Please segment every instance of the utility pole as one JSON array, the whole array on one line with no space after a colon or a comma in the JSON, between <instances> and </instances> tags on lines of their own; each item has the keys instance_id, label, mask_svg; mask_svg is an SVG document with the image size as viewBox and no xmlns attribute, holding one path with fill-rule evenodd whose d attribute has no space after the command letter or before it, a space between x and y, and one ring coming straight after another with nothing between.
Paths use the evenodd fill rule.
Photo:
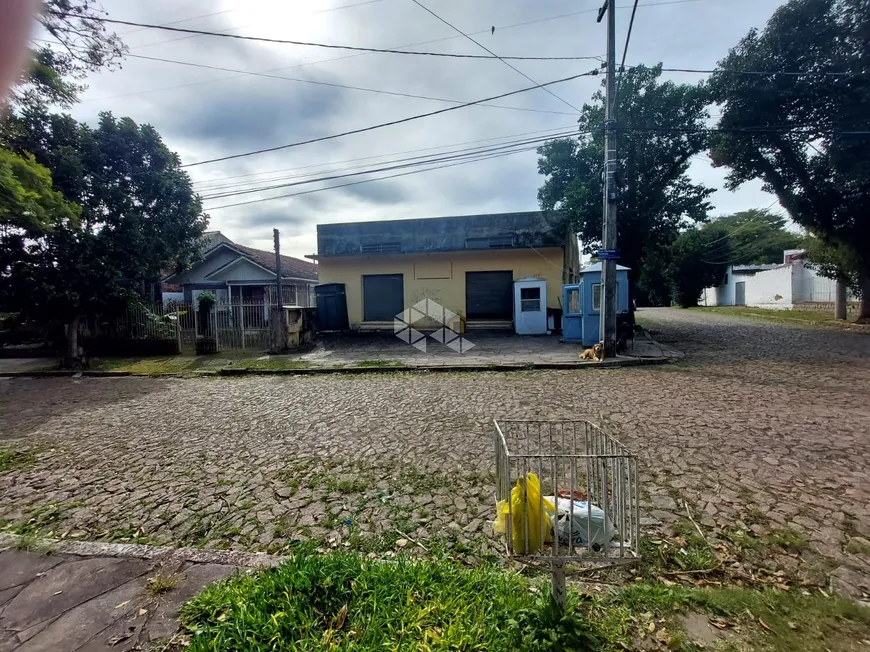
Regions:
<instances>
[{"instance_id":1,"label":"utility pole","mask_svg":"<svg viewBox=\"0 0 870 652\"><path fill-rule=\"evenodd\" d=\"M273 234L276 266L276 291L277 295L276 304L280 309L283 305L283 295L281 273L281 265L280 246L279 231L276 227L273 231Z\"/></svg>"},{"instance_id":2,"label":"utility pole","mask_svg":"<svg viewBox=\"0 0 870 652\"><path fill-rule=\"evenodd\" d=\"M602 265L602 275L600 309L601 324L600 328L605 357L612 357L616 356L617 276L617 185L616 181L617 155L617 146L615 124L616 37L615 28L615 0L606 0L598 14L598 23L606 12L607 17L606 88L605 99L605 153L602 249L610 254L604 257L598 255Z\"/></svg>"}]
</instances>

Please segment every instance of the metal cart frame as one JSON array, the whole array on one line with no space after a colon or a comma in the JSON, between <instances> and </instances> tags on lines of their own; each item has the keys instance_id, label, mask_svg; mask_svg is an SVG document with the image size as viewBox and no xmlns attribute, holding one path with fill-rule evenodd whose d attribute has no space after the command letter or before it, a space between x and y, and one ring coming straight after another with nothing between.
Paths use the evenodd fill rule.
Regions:
<instances>
[{"instance_id":1,"label":"metal cart frame","mask_svg":"<svg viewBox=\"0 0 870 652\"><path fill-rule=\"evenodd\" d=\"M589 420L559 421L535 420L493 420L496 466L496 500L507 502L505 541L507 556L523 561L550 564L553 581L553 598L562 605L565 597L565 565L570 562L594 568L635 562L639 557L639 484L637 458L618 441ZM532 539L544 543L536 550L530 549L527 484L528 473L536 474L540 482L539 510L541 531L533 534ZM518 516L525 523L521 549L515 549L513 527L514 517L511 493L516 486L521 486L524 512ZM603 541L592 542L594 508L602 509L605 524L609 522L615 530L613 537ZM575 500L585 500L585 542L582 535L583 511L575 512ZM567 521L567 537L564 522L559 524L559 510L564 503L568 505L566 514L560 516ZM545 495L554 497L556 510L545 509Z\"/></svg>"}]
</instances>

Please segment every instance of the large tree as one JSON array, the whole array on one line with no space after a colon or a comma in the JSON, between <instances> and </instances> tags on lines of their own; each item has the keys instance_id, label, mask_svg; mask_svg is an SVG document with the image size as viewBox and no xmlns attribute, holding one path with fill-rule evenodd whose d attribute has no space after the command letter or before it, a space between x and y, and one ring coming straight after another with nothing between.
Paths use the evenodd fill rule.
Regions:
<instances>
[{"instance_id":1,"label":"large tree","mask_svg":"<svg viewBox=\"0 0 870 652\"><path fill-rule=\"evenodd\" d=\"M679 305L685 308L697 306L702 291L706 288L720 284L727 268L730 249L728 232L719 226L711 226L707 228L690 228L681 233L672 244L669 250L669 261L665 271L671 286L672 296Z\"/></svg>"},{"instance_id":2,"label":"large tree","mask_svg":"<svg viewBox=\"0 0 870 652\"><path fill-rule=\"evenodd\" d=\"M859 320L870 321L870 138L867 121L870 105L870 0L791 0L776 11L763 32L752 30L721 62L709 85L721 109L720 132L713 141L712 154L715 164L729 166L728 186L733 189L750 179L762 179L767 190L774 192L793 220L818 237L855 266L863 299Z\"/></svg>"},{"instance_id":3,"label":"large tree","mask_svg":"<svg viewBox=\"0 0 870 652\"><path fill-rule=\"evenodd\" d=\"M647 276L656 276L648 283L662 285L659 256L682 229L693 223L706 220L710 206L706 200L714 190L691 182L687 173L692 156L708 147L708 136L704 131L709 93L704 86L660 81L661 66L650 68L640 66L627 71L621 76L616 103L619 155L618 246L622 255L620 263L631 268L630 277L633 284L643 277L642 270L647 265ZM604 133L604 94L599 91L593 97L593 103L584 105L579 123L580 133L576 139L562 139L549 142L539 149L538 171L547 177L538 193L539 203L544 210L560 210L568 224L580 237L586 254L592 254L600 247L602 228Z\"/></svg>"},{"instance_id":4,"label":"large tree","mask_svg":"<svg viewBox=\"0 0 870 652\"><path fill-rule=\"evenodd\" d=\"M9 279L10 295L7 299L9 306L44 323L54 320L66 325L70 357L75 357L78 347L75 336L80 319L109 311L117 305L136 296L166 268L185 263L196 256L206 220L187 173L180 169L180 159L164 145L158 133L150 125L139 125L129 118L116 119L109 113L101 114L98 128L91 128L65 115L49 114L32 105L20 115L13 116L5 131L6 145L20 153L32 153L37 161L54 171L54 184L67 200L81 206L80 224L55 229L29 243L26 256Z\"/></svg>"},{"instance_id":5,"label":"large tree","mask_svg":"<svg viewBox=\"0 0 870 652\"><path fill-rule=\"evenodd\" d=\"M783 263L783 250L798 248L803 245L804 239L801 235L787 230L785 218L766 209L750 209L713 219L701 228L705 230L720 232L725 231L728 235L727 242L728 256L717 255L717 258L736 264L766 264ZM721 253L715 249L709 253ZM725 250L725 240L721 249Z\"/></svg>"}]
</instances>

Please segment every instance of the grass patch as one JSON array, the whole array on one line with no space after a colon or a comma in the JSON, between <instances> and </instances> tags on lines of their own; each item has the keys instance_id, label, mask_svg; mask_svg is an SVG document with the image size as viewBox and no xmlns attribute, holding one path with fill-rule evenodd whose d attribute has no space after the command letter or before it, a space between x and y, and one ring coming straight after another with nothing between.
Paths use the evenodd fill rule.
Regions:
<instances>
[{"instance_id":1,"label":"grass patch","mask_svg":"<svg viewBox=\"0 0 870 652\"><path fill-rule=\"evenodd\" d=\"M181 624L190 638L188 650L216 652L234 650L412 650L610 651L633 649L665 649L697 652L703 649L776 652L859 651L870 637L870 610L839 598L793 591L691 588L651 582L632 584L609 592L581 595L570 591L565 614L551 607L547 586L492 566L465 567L448 561L416 561L405 558L388 561L371 561L343 552L315 555L305 548L279 567L251 575L239 575L210 586L182 607ZM704 647L685 626L682 615L698 614L718 625L710 628L718 643Z\"/></svg>"},{"instance_id":2,"label":"grass patch","mask_svg":"<svg viewBox=\"0 0 870 652\"><path fill-rule=\"evenodd\" d=\"M356 362L354 366L361 367L377 368L388 367L403 367L406 365L402 361L394 360L362 360Z\"/></svg>"},{"instance_id":3,"label":"grass patch","mask_svg":"<svg viewBox=\"0 0 870 652\"><path fill-rule=\"evenodd\" d=\"M170 576L162 576L158 575L147 580L146 586L146 590L149 595L153 597L158 597L163 595L174 589L177 584L177 579Z\"/></svg>"},{"instance_id":4,"label":"grass patch","mask_svg":"<svg viewBox=\"0 0 870 652\"><path fill-rule=\"evenodd\" d=\"M282 357L271 357L265 358L245 359L231 365L233 369L241 369L255 371L275 371L305 369L312 367L311 363L303 360L293 359Z\"/></svg>"},{"instance_id":5,"label":"grass patch","mask_svg":"<svg viewBox=\"0 0 870 652\"><path fill-rule=\"evenodd\" d=\"M28 467L35 463L36 459L36 455L34 451L30 450L0 450L0 473L21 469Z\"/></svg>"},{"instance_id":6,"label":"grass patch","mask_svg":"<svg viewBox=\"0 0 870 652\"><path fill-rule=\"evenodd\" d=\"M637 622L644 613L664 618L675 613L702 613L716 619L729 629L740 627L740 638L729 643L725 641L716 649L753 650L776 652L823 652L827 650L860 651L870 634L870 610L838 597L827 597L820 594L806 595L795 591L787 592L768 590L759 591L743 589L704 589L669 587L659 584L639 584L628 586L601 600L597 607L612 632L615 628L612 621L631 619ZM670 649L694 650L699 648L685 646Z\"/></svg>"},{"instance_id":7,"label":"grass patch","mask_svg":"<svg viewBox=\"0 0 870 652\"><path fill-rule=\"evenodd\" d=\"M732 316L767 319L778 321L805 321L823 323L836 321L833 311L829 313L808 311L790 310L776 310L760 308L729 306L707 307L702 306L690 309L699 311L708 312ZM854 322L856 318L850 317L847 321Z\"/></svg>"},{"instance_id":8,"label":"grass patch","mask_svg":"<svg viewBox=\"0 0 870 652\"><path fill-rule=\"evenodd\" d=\"M799 553L808 548L809 544L805 536L800 533L790 529L783 529L772 532L769 538L770 542L790 552Z\"/></svg>"},{"instance_id":9,"label":"grass patch","mask_svg":"<svg viewBox=\"0 0 870 652\"><path fill-rule=\"evenodd\" d=\"M12 547L17 550L43 555L49 555L56 551L56 546L43 540L31 535L24 535L19 537L18 541Z\"/></svg>"},{"instance_id":10,"label":"grass patch","mask_svg":"<svg viewBox=\"0 0 870 652\"><path fill-rule=\"evenodd\" d=\"M848 542L845 547L846 552L853 554L866 556L870 556L870 544L868 544L867 540L860 537L852 537Z\"/></svg>"},{"instance_id":11,"label":"grass patch","mask_svg":"<svg viewBox=\"0 0 870 652\"><path fill-rule=\"evenodd\" d=\"M179 356L144 358L117 358L93 359L90 363L90 369L97 371L110 371L127 372L141 374L155 374L178 373L194 370L201 367L203 363L201 357Z\"/></svg>"},{"instance_id":12,"label":"grass patch","mask_svg":"<svg viewBox=\"0 0 870 652\"><path fill-rule=\"evenodd\" d=\"M19 524L13 529L13 533L24 536L31 536L44 535L49 536L55 532L55 527L64 519L66 512L66 508L59 505L50 504L41 506L31 511L29 521Z\"/></svg>"},{"instance_id":13,"label":"grass patch","mask_svg":"<svg viewBox=\"0 0 870 652\"><path fill-rule=\"evenodd\" d=\"M211 586L184 606L181 615L183 625L191 636L189 651L245 650L250 651L283 649L314 650L592 650L600 648L591 624L576 615L564 616L549 606L548 598L530 593L527 580L489 567L467 569L445 562L367 562L352 554L340 553L319 556L301 552L281 566L255 575L241 575Z\"/></svg>"}]
</instances>

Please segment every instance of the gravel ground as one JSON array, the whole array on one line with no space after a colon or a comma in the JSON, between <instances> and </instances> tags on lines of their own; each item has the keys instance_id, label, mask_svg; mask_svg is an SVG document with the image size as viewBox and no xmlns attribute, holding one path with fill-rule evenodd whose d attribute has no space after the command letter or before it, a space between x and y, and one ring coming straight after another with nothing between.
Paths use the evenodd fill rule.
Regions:
<instances>
[{"instance_id":1,"label":"gravel ground","mask_svg":"<svg viewBox=\"0 0 870 652\"><path fill-rule=\"evenodd\" d=\"M660 341L688 354L681 362L659 367L593 371L527 371L508 373L418 373L309 377L248 377L236 379L0 379L0 453L6 451L6 471L0 461L0 523L7 531L276 552L299 539L322 538L325 544L374 552L458 543L470 556L498 550L491 537L493 466L491 422L493 418L569 419L583 414L603 422L642 459L645 523L666 528L685 513L681 499L688 500L697 521L710 532L792 533L806 543L802 556L778 554L770 562L789 571L804 567L827 571L844 564L854 587L866 586L870 563L862 542L870 537L870 402L870 336L831 329L795 327L692 311L644 310L639 317Z\"/></svg>"}]
</instances>

